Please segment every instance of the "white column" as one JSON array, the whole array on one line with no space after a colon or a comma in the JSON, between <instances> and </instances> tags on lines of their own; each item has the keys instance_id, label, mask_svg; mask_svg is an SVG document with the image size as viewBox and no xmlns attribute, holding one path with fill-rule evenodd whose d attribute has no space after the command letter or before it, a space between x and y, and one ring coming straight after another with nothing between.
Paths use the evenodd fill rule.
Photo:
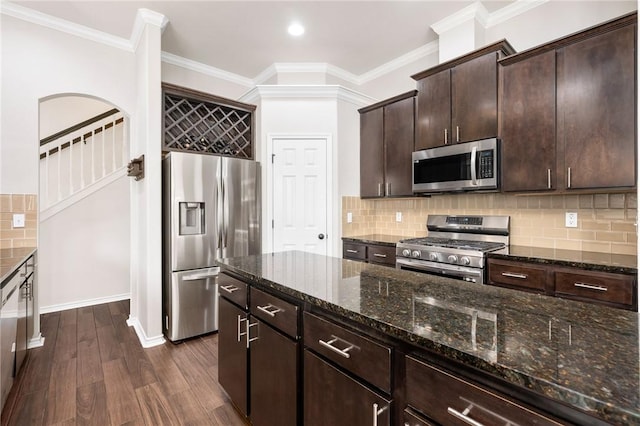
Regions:
<instances>
[{"instance_id":1,"label":"white column","mask_svg":"<svg viewBox=\"0 0 640 426\"><path fill-rule=\"evenodd\" d=\"M454 14L449 16L442 20L430 26L439 36L439 62L442 63L466 54L484 46L485 44L485 32L487 19L489 15L485 7L480 2L476 2Z\"/></svg>"},{"instance_id":2,"label":"white column","mask_svg":"<svg viewBox=\"0 0 640 426\"><path fill-rule=\"evenodd\" d=\"M131 123L132 135L129 151L129 160L145 155L145 178L139 181L130 180L131 192L131 310L128 324L134 327L143 346L148 347L162 344L164 340L162 333L162 294L161 211L161 147L162 125L161 112L162 108L161 89L161 34L168 21L164 15L145 9L139 9L134 27L134 37L140 35L134 47L137 64L137 103L135 119Z\"/></svg>"}]
</instances>

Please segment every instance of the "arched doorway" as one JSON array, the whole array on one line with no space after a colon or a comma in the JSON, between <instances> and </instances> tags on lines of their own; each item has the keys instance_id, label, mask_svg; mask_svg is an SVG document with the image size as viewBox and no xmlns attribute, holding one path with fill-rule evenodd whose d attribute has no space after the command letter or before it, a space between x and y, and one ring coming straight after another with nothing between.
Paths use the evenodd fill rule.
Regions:
<instances>
[{"instance_id":1,"label":"arched doorway","mask_svg":"<svg viewBox=\"0 0 640 426\"><path fill-rule=\"evenodd\" d=\"M130 298L130 186L126 174L126 160L128 153L129 128L127 117L110 103L90 96L67 94L60 94L41 99L39 107L40 171L38 198L38 259L39 278L38 303L41 313L51 312Z\"/></svg>"}]
</instances>

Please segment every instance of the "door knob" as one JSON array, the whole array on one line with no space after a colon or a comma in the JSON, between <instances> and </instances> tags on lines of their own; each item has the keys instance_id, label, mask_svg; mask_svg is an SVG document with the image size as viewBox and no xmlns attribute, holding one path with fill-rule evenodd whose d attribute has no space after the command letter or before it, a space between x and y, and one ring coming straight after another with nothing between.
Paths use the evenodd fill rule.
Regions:
<instances>
[{"instance_id":1,"label":"door knob","mask_svg":"<svg viewBox=\"0 0 640 426\"><path fill-rule=\"evenodd\" d=\"M318 235L319 240L320 239L321 240L325 238L325 235L321 233Z\"/></svg>"}]
</instances>

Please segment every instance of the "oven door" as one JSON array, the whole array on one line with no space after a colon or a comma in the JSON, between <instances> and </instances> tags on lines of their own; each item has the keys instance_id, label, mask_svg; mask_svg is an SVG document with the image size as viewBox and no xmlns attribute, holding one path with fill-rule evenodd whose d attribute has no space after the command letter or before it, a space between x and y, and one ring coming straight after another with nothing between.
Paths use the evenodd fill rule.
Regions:
<instances>
[{"instance_id":1,"label":"oven door","mask_svg":"<svg viewBox=\"0 0 640 426\"><path fill-rule=\"evenodd\" d=\"M463 191L484 189L485 190L498 188L498 142L496 138L445 146L413 152L412 157L412 174L413 178L412 185L413 192L428 192Z\"/></svg>"},{"instance_id":2,"label":"oven door","mask_svg":"<svg viewBox=\"0 0 640 426\"><path fill-rule=\"evenodd\" d=\"M472 268L463 266L447 264L399 257L396 260L396 268L406 270L443 276L480 284L484 284L484 270L480 268Z\"/></svg>"}]
</instances>

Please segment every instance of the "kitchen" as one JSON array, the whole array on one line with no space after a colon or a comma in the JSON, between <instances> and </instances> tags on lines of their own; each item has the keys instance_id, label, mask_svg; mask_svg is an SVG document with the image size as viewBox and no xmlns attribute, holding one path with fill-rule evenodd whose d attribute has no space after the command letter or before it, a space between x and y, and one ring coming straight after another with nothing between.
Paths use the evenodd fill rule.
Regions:
<instances>
[{"instance_id":1,"label":"kitchen","mask_svg":"<svg viewBox=\"0 0 640 426\"><path fill-rule=\"evenodd\" d=\"M414 213L413 206L428 209L435 207L445 209L457 209L463 205L469 209L482 209L494 202L510 210L509 214L515 217L519 214L536 216L524 222L531 225L521 231L515 225L513 238L527 239L531 242L548 244L552 241L566 240L571 245L580 240L581 248L591 247L579 238L560 235L562 228L553 212L548 211L548 204L561 210L584 208L597 215L603 215L613 223L633 224L635 220L635 194L606 194L606 205L603 196L553 196L516 197L499 194L485 194L460 197L452 196L433 197L429 199L374 201L359 200L356 173L353 162L347 162L347 158L357 158L357 144L340 144L340 168L335 177L340 189L333 194L332 205L337 215L328 234L350 236L381 232L414 236L418 230L424 230L425 215L415 214L415 220L408 221ZM119 87L100 82L88 81L86 75L82 74L72 83L63 79L42 78L32 67L21 67L10 74L19 81L33 73L32 81L38 81L31 89L34 93L28 96L20 95L10 96L15 102L7 113L8 126L3 124L3 193L23 194L34 194L37 186L27 178L18 182L11 176L24 171L16 169L32 170L28 175L37 175L33 164L28 158L35 158L27 144L17 143L26 139L38 140L37 134L23 135L21 129L34 129L37 111L37 100L52 93L71 92L90 93L112 101L128 111L135 111L143 105L149 105L149 115L135 122L136 129L152 138L161 139L161 126L157 123L160 112L159 93L149 92L148 97L137 101L125 93L136 93L135 88L142 77L136 75L134 60L130 53L120 55L112 50L100 45L98 51L122 65L119 69L110 71L123 75ZM153 248L160 246L159 240L152 231L159 222L159 216L151 209L147 210L143 208L137 217L138 223L131 229L141 234L133 238L138 251L132 253L135 258L148 259L148 263L132 272L132 300L131 315L134 323L138 322L139 335L146 336L146 343L153 344L156 338L161 338L160 325L153 320L158 313L159 289L145 286L147 281L160 280L159 261L160 253ZM149 80L143 82L151 87L160 87L160 81L170 80L178 84L188 80L186 73L165 62L160 73L158 56L152 57L151 52L140 52L135 61L140 61L139 67L147 67ZM159 202L159 195L149 183L158 177L159 170L153 170L154 156L158 159L159 153L149 152L146 157L149 165L147 178L140 183L136 190L148 189L148 193L143 192L146 205L152 206ZM412 88L415 81L405 81L406 88L400 89L401 85L387 85L374 82L363 84L361 91L367 91L377 98L382 99ZM360 202L364 213L360 214L354 205L354 224L360 226L362 220L370 219L373 226L362 227L354 232L343 223L340 231L340 220L346 221L346 215L337 213L343 203ZM52 69L61 75L77 75L77 71L58 63L54 59L41 56L42 69ZM612 245L628 251L635 249L635 242L620 241L616 242L597 240L591 243L593 248L612 250ZM42 50L36 45L11 52L16 64L33 63L34 59L27 52ZM338 134L357 142L357 113L351 108L346 134ZM208 90L235 98L239 97L242 91L230 84L218 90ZM554 227L540 241L535 229L538 223L548 224L551 217ZM148 17L153 24L143 36L152 39L160 34L161 21L152 21L153 16ZM277 100L267 100L262 104L264 115L273 114ZM4 28L14 29L12 25L17 25L22 32L27 25L3 14L3 19L10 22ZM565 34L603 21L596 4L594 8L598 19L568 31ZM34 32L28 31L24 43L30 42L36 34L43 32L49 37L49 32L39 27ZM409 72L401 71L405 79L411 74L430 67L419 63ZM340 254L340 240L333 239L331 253ZM24 162L8 159L4 152L10 152L18 158L27 158ZM395 222L395 214L398 210L404 214L403 222ZM529 40L527 46L534 46L546 40ZM404 225L409 232L390 232ZM96 42L89 42L73 39L74 43L92 45ZM611 14L610 18L621 16L627 9ZM92 75L102 75L106 71L96 68ZM132 159L142 153L138 148L132 151ZM292 105L286 112L294 114L297 105ZM296 76L282 75L281 81L292 79ZM605 233L604 237L620 239L619 235L610 235ZM269 131L269 123L263 122L264 132ZM373 213L368 205L381 207ZM631 231L618 230L626 237ZM510 33L507 37L512 43L516 43ZM563 7L558 4L539 7ZM526 211L521 212L524 202L527 206ZM203 83L201 89L207 88L209 83ZM84 56L88 50L79 48ZM555 206L559 199L564 204ZM137 138L134 143L145 142ZM335 113L330 119L336 122ZM580 210L579 221L584 217ZM21 89L31 86L25 83ZM267 159L262 151L263 162ZM312 114L318 110L311 107ZM378 220L378 213L384 221ZM387 217L391 217L392 221L386 221ZM366 106L362 100L360 106ZM4 150L5 144L10 150ZM595 230L593 239L597 239ZM345 131L344 126L338 131ZM53 46L51 52L57 51Z\"/></svg>"}]
</instances>

